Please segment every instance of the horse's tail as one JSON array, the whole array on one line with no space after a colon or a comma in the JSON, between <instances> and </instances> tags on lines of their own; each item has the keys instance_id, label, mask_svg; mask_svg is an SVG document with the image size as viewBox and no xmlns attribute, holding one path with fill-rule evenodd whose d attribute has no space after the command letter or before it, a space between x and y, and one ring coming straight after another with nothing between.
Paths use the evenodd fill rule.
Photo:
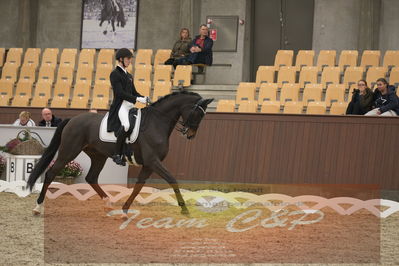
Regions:
<instances>
[{"instance_id":1,"label":"horse's tail","mask_svg":"<svg viewBox=\"0 0 399 266\"><path fill-rule=\"evenodd\" d=\"M45 170L51 162L51 161L54 157L60 145L62 132L65 126L66 126L70 119L65 119L59 124L49 145L45 150L39 161L37 163L31 173L27 182L28 187L29 187L31 191L33 187L39 177Z\"/></svg>"}]
</instances>

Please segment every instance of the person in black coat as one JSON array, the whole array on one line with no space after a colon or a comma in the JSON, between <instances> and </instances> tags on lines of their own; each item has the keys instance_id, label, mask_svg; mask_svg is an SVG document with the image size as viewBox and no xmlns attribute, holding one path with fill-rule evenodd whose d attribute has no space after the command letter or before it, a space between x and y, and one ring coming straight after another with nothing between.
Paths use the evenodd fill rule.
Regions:
<instances>
[{"instance_id":1,"label":"person in black coat","mask_svg":"<svg viewBox=\"0 0 399 266\"><path fill-rule=\"evenodd\" d=\"M359 115L363 115L370 111L372 109L373 97L373 93L371 89L367 86L367 82L364 80L359 80L357 85L359 89L354 89L351 101L348 106L347 111L346 109L346 114Z\"/></svg>"},{"instance_id":2,"label":"person in black coat","mask_svg":"<svg viewBox=\"0 0 399 266\"><path fill-rule=\"evenodd\" d=\"M116 59L118 63L117 67L110 73L110 80L114 95L112 103L110 107L107 123L107 132L114 132L117 137L115 155L112 157L115 163L121 165L125 165L125 160L123 152L123 148L130 125L129 118L129 110L134 107L134 104L138 101L142 103L147 103L149 97L145 97L136 91L133 82L133 76L125 70L129 65L133 56L132 52L128 49L122 48L116 52Z\"/></svg>"},{"instance_id":3,"label":"person in black coat","mask_svg":"<svg viewBox=\"0 0 399 266\"><path fill-rule=\"evenodd\" d=\"M49 108L46 108L42 109L42 118L43 118L38 124L38 126L47 127L57 127L62 121L62 119L58 118L53 115L51 110Z\"/></svg>"},{"instance_id":4,"label":"person in black coat","mask_svg":"<svg viewBox=\"0 0 399 266\"><path fill-rule=\"evenodd\" d=\"M364 115L371 116L399 116L399 99L394 90L383 77L377 80L377 88L374 92L374 100L373 109Z\"/></svg>"}]
</instances>

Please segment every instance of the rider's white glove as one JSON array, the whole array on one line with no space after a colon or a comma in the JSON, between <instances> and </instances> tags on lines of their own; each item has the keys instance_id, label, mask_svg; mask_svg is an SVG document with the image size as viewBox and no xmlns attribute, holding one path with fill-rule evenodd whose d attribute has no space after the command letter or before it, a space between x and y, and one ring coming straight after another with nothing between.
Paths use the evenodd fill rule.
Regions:
<instances>
[{"instance_id":1,"label":"rider's white glove","mask_svg":"<svg viewBox=\"0 0 399 266\"><path fill-rule=\"evenodd\" d=\"M137 101L141 103L146 104L147 102L148 97L146 96L142 97L137 97L136 100Z\"/></svg>"}]
</instances>

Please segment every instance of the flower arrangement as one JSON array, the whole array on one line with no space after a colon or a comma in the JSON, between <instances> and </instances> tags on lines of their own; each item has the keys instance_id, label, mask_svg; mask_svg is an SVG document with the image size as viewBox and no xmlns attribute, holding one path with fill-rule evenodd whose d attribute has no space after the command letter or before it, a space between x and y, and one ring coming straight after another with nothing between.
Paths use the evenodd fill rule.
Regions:
<instances>
[{"instance_id":1,"label":"flower arrangement","mask_svg":"<svg viewBox=\"0 0 399 266\"><path fill-rule=\"evenodd\" d=\"M6 159L2 156L0 154L0 176L6 168Z\"/></svg>"},{"instance_id":2,"label":"flower arrangement","mask_svg":"<svg viewBox=\"0 0 399 266\"><path fill-rule=\"evenodd\" d=\"M71 161L62 169L58 175L58 176L65 177L73 177L75 178L80 176L83 172L83 170L80 164L74 161ZM54 159L49 166L50 168L54 163Z\"/></svg>"}]
</instances>

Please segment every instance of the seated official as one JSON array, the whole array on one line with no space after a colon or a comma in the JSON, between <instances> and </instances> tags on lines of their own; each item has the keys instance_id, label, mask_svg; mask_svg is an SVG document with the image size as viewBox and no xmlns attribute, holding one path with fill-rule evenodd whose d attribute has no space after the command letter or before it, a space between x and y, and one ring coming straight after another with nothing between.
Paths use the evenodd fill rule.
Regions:
<instances>
[{"instance_id":1,"label":"seated official","mask_svg":"<svg viewBox=\"0 0 399 266\"><path fill-rule=\"evenodd\" d=\"M49 108L44 108L42 111L42 118L43 118L39 123L38 125L44 127L57 127L62 121L61 119L54 116Z\"/></svg>"},{"instance_id":2,"label":"seated official","mask_svg":"<svg viewBox=\"0 0 399 266\"><path fill-rule=\"evenodd\" d=\"M213 61L213 54L212 50L213 44L213 40L208 37L208 27L204 24L200 26L200 34L195 37L190 46L190 55L187 56L176 61L176 65L202 64L206 65L211 66Z\"/></svg>"},{"instance_id":3,"label":"seated official","mask_svg":"<svg viewBox=\"0 0 399 266\"><path fill-rule=\"evenodd\" d=\"M399 101L398 97L395 93L391 88L388 83L384 78L377 79L377 88L374 92L374 100L373 109L364 115L371 116L399 116Z\"/></svg>"},{"instance_id":4,"label":"seated official","mask_svg":"<svg viewBox=\"0 0 399 266\"><path fill-rule=\"evenodd\" d=\"M352 98L350 102L346 111L346 114L357 115L363 115L370 111L372 109L373 99L373 95L374 97L372 90L367 86L367 82L364 80L359 80L357 86L357 90L356 88L353 92Z\"/></svg>"},{"instance_id":5,"label":"seated official","mask_svg":"<svg viewBox=\"0 0 399 266\"><path fill-rule=\"evenodd\" d=\"M19 119L18 119L12 124L15 126L24 126L31 127L36 126L34 121L31 119L31 115L30 112L24 111L22 111L19 115Z\"/></svg>"}]
</instances>

